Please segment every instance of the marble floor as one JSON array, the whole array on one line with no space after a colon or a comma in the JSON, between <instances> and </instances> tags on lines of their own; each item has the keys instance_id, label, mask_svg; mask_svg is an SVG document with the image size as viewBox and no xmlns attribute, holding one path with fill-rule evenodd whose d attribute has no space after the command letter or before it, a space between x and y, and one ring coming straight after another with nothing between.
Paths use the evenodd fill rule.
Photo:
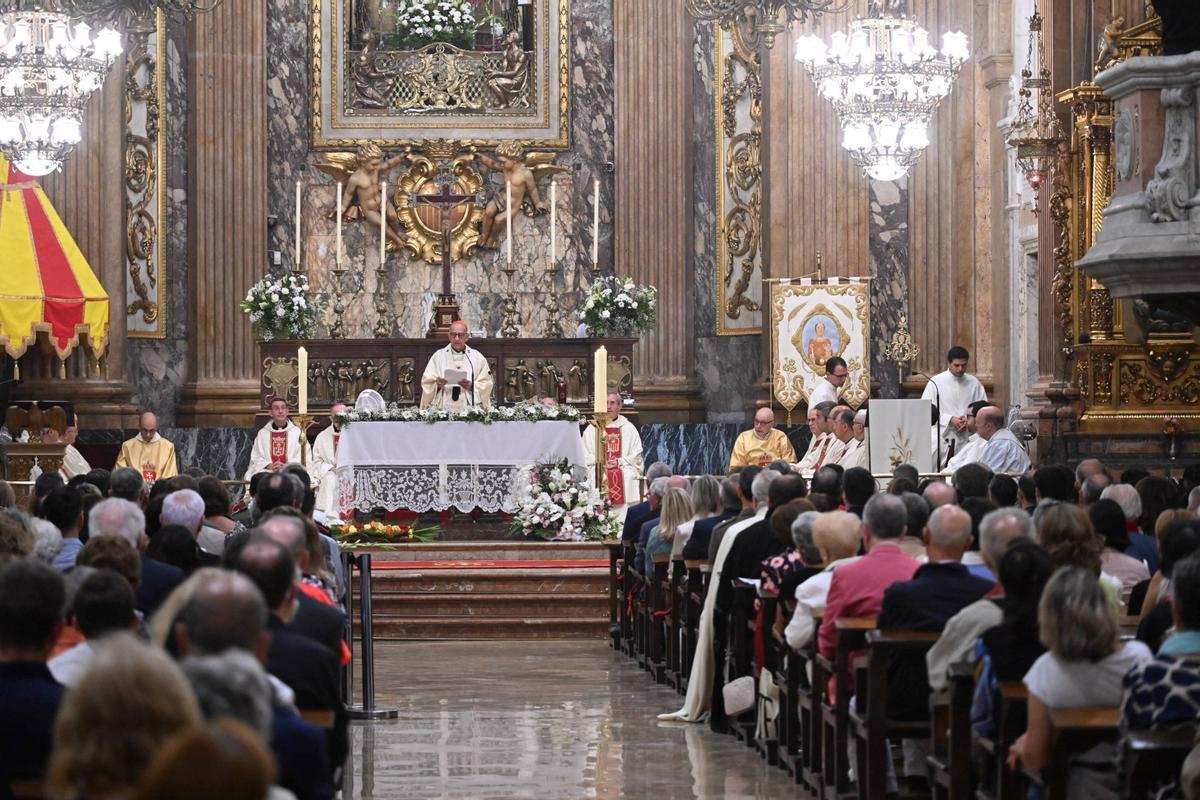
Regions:
<instances>
[{"instance_id":1,"label":"marble floor","mask_svg":"<svg viewBox=\"0 0 1200 800\"><path fill-rule=\"evenodd\" d=\"M727 798L777 798L804 794L779 768L773 767L732 737L712 733L707 726L657 722L655 714L678 708L683 701L672 690L658 686L631 661L609 649L604 641L557 641L380 643L376 647L376 705L400 708L398 720L353 723L346 796L356 798L567 798Z\"/></svg>"}]
</instances>

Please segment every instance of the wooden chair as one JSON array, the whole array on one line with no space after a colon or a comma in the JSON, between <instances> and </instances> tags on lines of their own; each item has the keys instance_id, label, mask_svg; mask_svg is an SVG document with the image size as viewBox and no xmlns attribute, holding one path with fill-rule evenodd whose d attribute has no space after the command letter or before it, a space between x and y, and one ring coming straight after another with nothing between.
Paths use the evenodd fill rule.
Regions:
<instances>
[{"instance_id":1,"label":"wooden chair","mask_svg":"<svg viewBox=\"0 0 1200 800\"><path fill-rule=\"evenodd\" d=\"M987 778L990 792L983 789L977 790L977 796L993 797L997 800L1024 800L1023 781L1020 774L1007 766L1006 760L1010 747L1025 730L1027 722L1027 691L1022 681L1002 681L999 685L999 699L994 711L995 733L990 737L982 737L972 732L972 741L979 753L981 762L980 775Z\"/></svg>"},{"instance_id":2,"label":"wooden chair","mask_svg":"<svg viewBox=\"0 0 1200 800\"><path fill-rule=\"evenodd\" d=\"M849 709L850 730L857 743L856 776L860 800L884 800L886 796L886 774L889 755L888 739L930 738L930 720L899 720L889 716L887 704L889 667L897 657L924 655L941 635L935 631L891 631L873 630L866 633L868 652L863 668L855 670L858 678L855 685L858 707Z\"/></svg>"},{"instance_id":3,"label":"wooden chair","mask_svg":"<svg viewBox=\"0 0 1200 800\"><path fill-rule=\"evenodd\" d=\"M822 761L821 774L821 796L827 800L837 800L850 794L849 787L849 760L848 756L850 687L853 679L851 669L851 653L862 649L866 633L875 627L875 617L844 617L833 621L839 636L833 661L819 654L814 662L814 676L815 690L820 692L821 746ZM831 677L835 678L838 689L834 697L826 697L825 686Z\"/></svg>"},{"instance_id":4,"label":"wooden chair","mask_svg":"<svg viewBox=\"0 0 1200 800\"><path fill-rule=\"evenodd\" d=\"M968 800L973 794L970 717L975 687L975 666L969 662L950 666L948 686L946 690L931 697L931 753L927 759L931 774L931 788L933 800Z\"/></svg>"},{"instance_id":5,"label":"wooden chair","mask_svg":"<svg viewBox=\"0 0 1200 800\"><path fill-rule=\"evenodd\" d=\"M1042 800L1066 800L1072 757L1086 752L1099 743L1116 740L1120 709L1116 707L1086 707L1081 708L1053 709L1049 711L1051 730L1052 754L1047 767L1039 774L1024 769L1022 773L1029 781L1042 787Z\"/></svg>"},{"instance_id":6,"label":"wooden chair","mask_svg":"<svg viewBox=\"0 0 1200 800\"><path fill-rule=\"evenodd\" d=\"M1154 791L1156 784L1165 779L1178 778L1183 764L1195 743L1196 728L1195 724L1183 728L1171 730L1131 731L1126 733L1123 749L1124 777L1128 800L1149 800Z\"/></svg>"}]
</instances>

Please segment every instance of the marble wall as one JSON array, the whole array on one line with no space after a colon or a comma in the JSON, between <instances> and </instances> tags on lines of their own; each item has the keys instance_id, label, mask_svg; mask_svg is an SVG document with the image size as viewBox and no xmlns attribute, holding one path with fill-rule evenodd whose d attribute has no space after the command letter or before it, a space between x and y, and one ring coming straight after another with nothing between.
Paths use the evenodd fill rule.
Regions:
<instances>
[{"instance_id":1,"label":"marble wall","mask_svg":"<svg viewBox=\"0 0 1200 800\"><path fill-rule=\"evenodd\" d=\"M160 425L160 434L175 445L180 469L198 468L223 480L241 480L248 464L255 431L249 428L211 427L179 427ZM79 445L84 455L93 454L92 467L111 468L121 443L137 435L137 429L84 429L79 432ZM109 454L110 463L102 463L93 455L98 452ZM103 446L103 450L98 450L96 446Z\"/></svg>"},{"instance_id":2,"label":"marble wall","mask_svg":"<svg viewBox=\"0 0 1200 800\"><path fill-rule=\"evenodd\" d=\"M890 182L870 180L869 185L869 239L872 281L870 310L871 364L872 379L879 383L879 397L900 398L899 376L895 363L888 360L884 354L884 349L899 326L901 318L907 319L911 313L909 302L910 251L909 246L909 192L907 179Z\"/></svg>"},{"instance_id":3,"label":"marble wall","mask_svg":"<svg viewBox=\"0 0 1200 800\"><path fill-rule=\"evenodd\" d=\"M726 474L733 445L738 435L748 428L743 424L728 422L711 422L691 424L641 424L639 430L643 444L643 462L646 467L657 461L667 463L676 474L696 475L706 474L721 475ZM787 434L798 454L802 454L806 451L811 434L803 424L789 426L780 424L778 428Z\"/></svg>"}]
</instances>

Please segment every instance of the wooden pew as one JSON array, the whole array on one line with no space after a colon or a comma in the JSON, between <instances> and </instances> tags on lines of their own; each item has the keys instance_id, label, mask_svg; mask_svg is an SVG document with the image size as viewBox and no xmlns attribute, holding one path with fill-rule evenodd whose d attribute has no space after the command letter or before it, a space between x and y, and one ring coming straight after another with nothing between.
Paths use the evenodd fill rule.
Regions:
<instances>
[{"instance_id":1,"label":"wooden pew","mask_svg":"<svg viewBox=\"0 0 1200 800\"><path fill-rule=\"evenodd\" d=\"M681 612L681 623L683 630L683 666L681 678L681 692L686 693L690 678L691 668L699 638L699 622L705 599L706 575L699 571L707 567L709 562L705 561L690 561L684 563L688 573L682 585Z\"/></svg>"},{"instance_id":2,"label":"wooden pew","mask_svg":"<svg viewBox=\"0 0 1200 800\"><path fill-rule=\"evenodd\" d=\"M817 650L816 632L801 652L789 651L801 657L796 660L796 670L800 673L798 677L805 687L803 691L798 692L797 709L799 737L799 780L814 794L820 794L822 785L823 758L822 754L823 732L822 710L828 674L820 668ZM814 615L815 627L818 631L822 620L820 615Z\"/></svg>"},{"instance_id":3,"label":"wooden pew","mask_svg":"<svg viewBox=\"0 0 1200 800\"><path fill-rule=\"evenodd\" d=\"M923 655L939 639L940 631L894 631L872 630L866 633L868 652L864 668L855 670L858 678L855 685L858 708L849 708L850 729L855 738L857 746L856 776L860 800L884 800L886 796L886 772L889 755L888 740L909 738L924 739L930 737L930 724L928 720L908 721L887 716L888 668L896 657Z\"/></svg>"},{"instance_id":4,"label":"wooden pew","mask_svg":"<svg viewBox=\"0 0 1200 800\"><path fill-rule=\"evenodd\" d=\"M667 613L659 618L663 620L666 633L665 660L665 682L677 691L681 691L683 670L682 661L682 623L680 586L684 583L682 579L683 567L682 561L668 561L666 565L666 575L661 579Z\"/></svg>"},{"instance_id":5,"label":"wooden pew","mask_svg":"<svg viewBox=\"0 0 1200 800\"><path fill-rule=\"evenodd\" d=\"M607 540L603 543L607 551L609 562L609 629L611 645L616 650L621 650L623 641L623 623L622 614L624 599L621 570L621 555L625 546L621 540Z\"/></svg>"},{"instance_id":6,"label":"wooden pew","mask_svg":"<svg viewBox=\"0 0 1200 800\"><path fill-rule=\"evenodd\" d=\"M833 661L818 655L815 661L814 680L821 695L821 731L822 773L821 796L826 800L836 800L849 794L849 761L848 754L849 720L848 708L852 678L850 653L863 648L866 632L875 628L875 617L844 617L833 621L839 636ZM836 677L838 689L835 697L826 697L826 685L830 677Z\"/></svg>"},{"instance_id":7,"label":"wooden pew","mask_svg":"<svg viewBox=\"0 0 1200 800\"><path fill-rule=\"evenodd\" d=\"M968 663L952 664L949 670L949 683L946 690L931 697L931 752L927 759L931 775L931 788L933 800L968 800L974 793L973 767L971 755L971 732L970 717L975 687L975 665Z\"/></svg>"},{"instance_id":8,"label":"wooden pew","mask_svg":"<svg viewBox=\"0 0 1200 800\"><path fill-rule=\"evenodd\" d=\"M777 719L778 741L778 763L799 782L801 778L799 704L800 696L807 682L801 680L803 656L790 650L782 635L772 625L769 630L771 646L776 656L773 668L774 681L779 688L779 709Z\"/></svg>"},{"instance_id":9,"label":"wooden pew","mask_svg":"<svg viewBox=\"0 0 1200 800\"><path fill-rule=\"evenodd\" d=\"M754 674L754 644L755 622L754 605L757 595L756 587L738 582L734 586L734 597L728 623L729 639L729 649L727 655L730 671L727 677L730 681L742 676ZM736 737L749 747L755 747L756 712L751 710L730 721L730 728Z\"/></svg>"},{"instance_id":10,"label":"wooden pew","mask_svg":"<svg viewBox=\"0 0 1200 800\"><path fill-rule=\"evenodd\" d=\"M1072 757L1086 752L1096 745L1106 741L1115 741L1120 710L1116 707L1086 707L1082 708L1049 709L1051 729L1052 754L1047 767L1039 775L1026 769L1021 772L1029 781L1042 786L1042 800L1066 800Z\"/></svg>"},{"instance_id":11,"label":"wooden pew","mask_svg":"<svg viewBox=\"0 0 1200 800\"><path fill-rule=\"evenodd\" d=\"M666 682L669 637L667 629L670 597L666 585L670 563L669 554L653 557L647 568L645 578L647 589L646 613L648 629L646 659L646 667L651 673L657 683L662 684Z\"/></svg>"},{"instance_id":12,"label":"wooden pew","mask_svg":"<svg viewBox=\"0 0 1200 800\"><path fill-rule=\"evenodd\" d=\"M779 702L774 722L765 718L765 699L760 693L759 713L764 715L760 726L764 733L755 737L755 747L771 766L780 765L780 745L783 738L786 714L782 689L786 678L781 672L786 647L780 648L779 641L774 633L773 622L779 602L777 597L758 597L759 609L756 613L752 604L751 609L753 626L750 639L752 654L755 650L758 637L762 637L764 658L761 669L773 678L773 683L780 689Z\"/></svg>"},{"instance_id":13,"label":"wooden pew","mask_svg":"<svg viewBox=\"0 0 1200 800\"><path fill-rule=\"evenodd\" d=\"M995 710L995 735L991 737L981 737L972 732L972 740L980 755L981 763L980 775L987 778L991 796L999 800L1024 800L1024 783L1019 772L1009 769L1006 762L1009 749L1026 728L1027 716L1027 691L1022 681L1002 681L999 685L999 699ZM987 796L988 792L982 789L976 793L980 796Z\"/></svg>"},{"instance_id":14,"label":"wooden pew","mask_svg":"<svg viewBox=\"0 0 1200 800\"><path fill-rule=\"evenodd\" d=\"M1179 777L1183 763L1195 744L1196 726L1194 725L1171 730L1127 731L1123 747L1124 777L1128 800L1149 800L1157 784L1161 781Z\"/></svg>"},{"instance_id":15,"label":"wooden pew","mask_svg":"<svg viewBox=\"0 0 1200 800\"><path fill-rule=\"evenodd\" d=\"M640 550L627 551L626 569L628 577L628 590L632 611L632 650L630 654L642 668L647 668L648 638L649 629L648 612L648 591L647 582L642 572L637 566L637 560Z\"/></svg>"}]
</instances>

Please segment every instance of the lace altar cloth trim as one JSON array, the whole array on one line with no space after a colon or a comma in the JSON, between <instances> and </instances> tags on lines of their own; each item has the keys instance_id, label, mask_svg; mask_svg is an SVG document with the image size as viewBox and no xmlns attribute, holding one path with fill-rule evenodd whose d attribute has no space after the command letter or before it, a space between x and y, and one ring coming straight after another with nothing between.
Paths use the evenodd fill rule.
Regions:
<instances>
[{"instance_id":1,"label":"lace altar cloth trim","mask_svg":"<svg viewBox=\"0 0 1200 800\"><path fill-rule=\"evenodd\" d=\"M489 512L516 511L516 496L527 465L432 464L399 466L342 466L337 468L338 486L338 504L342 513L354 508L365 510L380 507L392 511L403 508L418 512L448 510L452 508L465 513L477 508Z\"/></svg>"}]
</instances>

